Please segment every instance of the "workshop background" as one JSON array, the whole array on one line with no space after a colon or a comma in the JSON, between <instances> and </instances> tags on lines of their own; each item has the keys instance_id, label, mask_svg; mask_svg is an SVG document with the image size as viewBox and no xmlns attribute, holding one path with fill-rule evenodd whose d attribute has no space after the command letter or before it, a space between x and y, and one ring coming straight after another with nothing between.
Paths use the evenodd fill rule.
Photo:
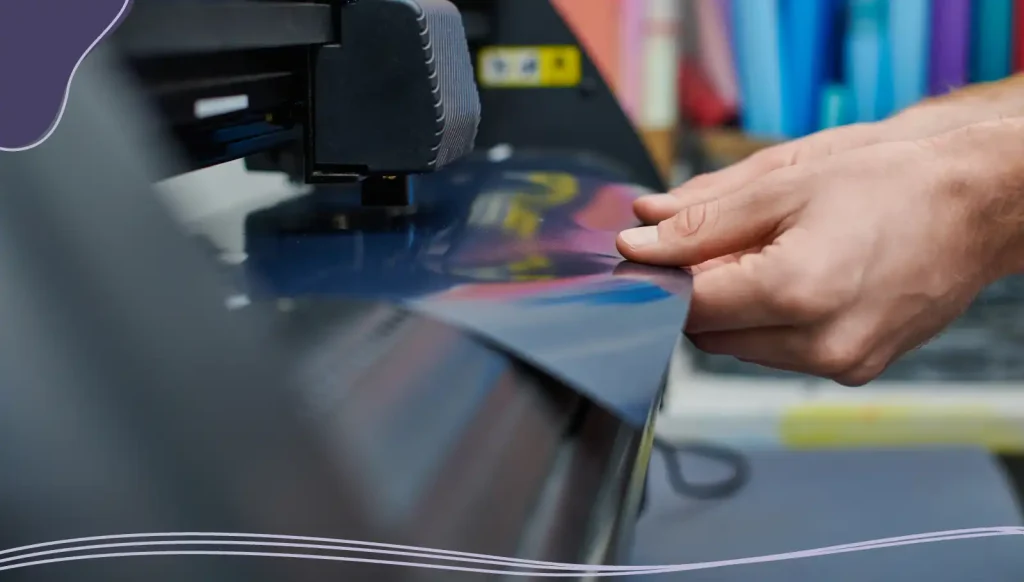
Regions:
<instances>
[{"instance_id":1,"label":"workshop background","mask_svg":"<svg viewBox=\"0 0 1024 582\"><path fill-rule=\"evenodd\" d=\"M606 79L670 183L732 163L767 145L841 124L881 119L923 98L970 83L1000 79L1024 68L1024 0L552 0ZM933 444L981 446L998 453L1024 453L1024 278L1017 276L991 287L950 331L898 363L881 380L854 390L821 380L768 370L726 358L697 354L682 346L672 367L670 387L658 431L671 440L701 439L757 449L802 449ZM294 196L296 187L283 177L245 171L240 161L170 179L160 187L185 223L208 223L227 208L258 207ZM241 248L242 232L224 228L228 240L216 241L224 248Z\"/></svg>"},{"instance_id":2,"label":"workshop background","mask_svg":"<svg viewBox=\"0 0 1024 582\"><path fill-rule=\"evenodd\" d=\"M699 561L787 551L879 537L967 527L1021 525L1018 505L1024 486L1024 277L994 284L948 332L895 365L883 378L859 389L694 353L682 341L671 365L667 397L656 431L668 443L700 442L740 451L750 465L749 480L728 500L684 500L672 493L664 458L656 455L652 462L648 508L637 532L635 563ZM629 115L662 172L673 182L732 163L767 145L837 125L881 119L921 99L968 83L996 80L1024 69L1024 0L551 0L572 28ZM971 580L984 567L986 580L1019 580L1022 564L1017 540L967 542L766 565L755 571L732 569L684 573L678 579L727 581L751 575L760 580L826 579L835 581L916 577L931 580ZM211 223L229 207L260 207L294 196L297 187L284 178L250 173L237 161L162 182L160 191L186 224ZM728 469L702 458L684 461L688 478L716 482ZM216 247L242 249L242 229L226 223Z\"/></svg>"}]
</instances>

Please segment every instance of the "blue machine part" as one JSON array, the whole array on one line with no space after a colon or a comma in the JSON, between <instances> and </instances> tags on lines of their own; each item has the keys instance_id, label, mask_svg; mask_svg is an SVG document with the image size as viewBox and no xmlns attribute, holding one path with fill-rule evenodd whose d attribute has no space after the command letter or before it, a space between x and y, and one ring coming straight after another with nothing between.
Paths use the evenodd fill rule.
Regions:
<instances>
[{"instance_id":1,"label":"blue machine part","mask_svg":"<svg viewBox=\"0 0 1024 582\"><path fill-rule=\"evenodd\" d=\"M688 313L691 276L683 270L644 266L625 261L614 247L618 231L636 225L631 202L645 191L628 183L619 174L580 158L534 156L495 162L475 157L416 180L416 211L380 219L387 211L359 208L357 194L336 187L250 215L246 226L247 273L256 288L269 297L347 296L389 302L466 330L538 368L610 409L632 425L642 426L661 391L666 367ZM334 225L317 229L300 226L313 223Z\"/></svg>"}]
</instances>

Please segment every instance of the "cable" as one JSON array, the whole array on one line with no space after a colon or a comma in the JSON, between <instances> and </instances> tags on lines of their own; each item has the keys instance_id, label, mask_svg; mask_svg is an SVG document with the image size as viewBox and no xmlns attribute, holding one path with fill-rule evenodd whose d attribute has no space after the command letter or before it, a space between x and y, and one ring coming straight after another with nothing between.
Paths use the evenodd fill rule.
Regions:
<instances>
[{"instance_id":1,"label":"cable","mask_svg":"<svg viewBox=\"0 0 1024 582\"><path fill-rule=\"evenodd\" d=\"M749 464L745 456L740 452L729 448L708 443L694 442L678 445L656 438L653 445L662 453L666 464L669 483L678 495L701 500L719 499L731 496L743 487L749 480ZM732 472L725 480L704 484L691 482L685 477L679 457L682 453L721 462L732 467Z\"/></svg>"}]
</instances>

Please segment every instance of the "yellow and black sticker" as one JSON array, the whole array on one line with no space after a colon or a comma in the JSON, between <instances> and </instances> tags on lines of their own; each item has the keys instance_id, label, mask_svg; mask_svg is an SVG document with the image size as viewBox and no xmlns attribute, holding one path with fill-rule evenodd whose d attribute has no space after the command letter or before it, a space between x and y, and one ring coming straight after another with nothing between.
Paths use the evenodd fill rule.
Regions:
<instances>
[{"instance_id":1,"label":"yellow and black sticker","mask_svg":"<svg viewBox=\"0 0 1024 582\"><path fill-rule=\"evenodd\" d=\"M547 46L492 46L481 49L478 54L477 75L480 86L486 88L540 88L573 87L580 83L582 76L582 57L579 47L572 45L551 45Z\"/></svg>"}]
</instances>

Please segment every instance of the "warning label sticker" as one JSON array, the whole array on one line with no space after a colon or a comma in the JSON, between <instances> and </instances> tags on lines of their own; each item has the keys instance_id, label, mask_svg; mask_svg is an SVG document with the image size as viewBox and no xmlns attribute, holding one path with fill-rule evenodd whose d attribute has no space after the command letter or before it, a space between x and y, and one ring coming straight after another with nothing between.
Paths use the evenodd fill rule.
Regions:
<instances>
[{"instance_id":1,"label":"warning label sticker","mask_svg":"<svg viewBox=\"0 0 1024 582\"><path fill-rule=\"evenodd\" d=\"M564 46L498 46L486 47L479 52L477 67L478 83L484 88L538 88L571 87L579 85L582 75L582 56L578 47L570 45Z\"/></svg>"}]
</instances>

